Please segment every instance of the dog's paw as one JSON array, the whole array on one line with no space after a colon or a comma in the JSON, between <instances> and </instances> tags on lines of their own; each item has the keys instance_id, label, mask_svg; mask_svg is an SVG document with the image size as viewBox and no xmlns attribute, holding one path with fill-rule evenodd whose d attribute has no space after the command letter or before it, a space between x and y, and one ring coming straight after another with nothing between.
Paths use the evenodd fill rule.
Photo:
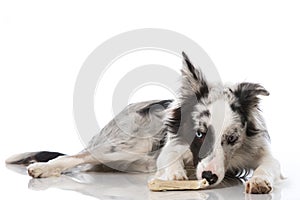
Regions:
<instances>
[{"instance_id":1,"label":"dog's paw","mask_svg":"<svg viewBox=\"0 0 300 200\"><path fill-rule=\"evenodd\" d=\"M51 164L45 163L35 163L30 165L29 165L27 169L29 175L33 177L34 178L44 178L56 176L60 176L62 171L61 170L60 168L52 166Z\"/></svg>"},{"instance_id":2,"label":"dog's paw","mask_svg":"<svg viewBox=\"0 0 300 200\"><path fill-rule=\"evenodd\" d=\"M160 175L156 175L156 178L164 180L187 180L188 178L186 174L186 172L183 168L179 167L171 166L173 167L168 167L161 173L158 174Z\"/></svg>"},{"instance_id":3,"label":"dog's paw","mask_svg":"<svg viewBox=\"0 0 300 200\"><path fill-rule=\"evenodd\" d=\"M173 171L167 174L167 179L170 180L186 180L188 179L186 174L185 170L175 170L177 171Z\"/></svg>"},{"instance_id":4,"label":"dog's paw","mask_svg":"<svg viewBox=\"0 0 300 200\"><path fill-rule=\"evenodd\" d=\"M248 181L246 183L246 189L245 187L246 193L255 194L267 194L271 192L272 188L270 181L268 181L268 179L263 177L255 176L257 177L253 177Z\"/></svg>"}]
</instances>

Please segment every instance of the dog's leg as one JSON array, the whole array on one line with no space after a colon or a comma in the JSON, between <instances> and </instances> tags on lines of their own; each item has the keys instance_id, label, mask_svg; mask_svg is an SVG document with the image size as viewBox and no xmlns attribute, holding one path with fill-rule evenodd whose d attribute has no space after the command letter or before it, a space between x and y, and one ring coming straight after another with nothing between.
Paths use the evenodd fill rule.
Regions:
<instances>
[{"instance_id":1,"label":"dog's leg","mask_svg":"<svg viewBox=\"0 0 300 200\"><path fill-rule=\"evenodd\" d=\"M184 145L176 144L175 145L173 141L169 141L163 149L157 160L157 170L158 170L155 176L155 178L161 179L164 180L184 180L188 179L184 168L184 164L191 161L192 157L192 154L190 150L188 145Z\"/></svg>"},{"instance_id":2,"label":"dog's leg","mask_svg":"<svg viewBox=\"0 0 300 200\"><path fill-rule=\"evenodd\" d=\"M44 178L54 176L60 176L62 172L66 170L74 167L81 164L95 163L100 162L94 158L89 152L84 152L76 155L70 156L61 156L55 159L49 161L45 163L35 163L28 166L28 174L33 177L36 178Z\"/></svg>"},{"instance_id":3,"label":"dog's leg","mask_svg":"<svg viewBox=\"0 0 300 200\"><path fill-rule=\"evenodd\" d=\"M281 175L280 166L279 162L274 158L271 156L267 156L269 157L264 158L262 162L254 172L253 177L247 182L246 183L246 193L261 194L266 194L270 192L273 188L274 183L275 181L280 179Z\"/></svg>"}]
</instances>

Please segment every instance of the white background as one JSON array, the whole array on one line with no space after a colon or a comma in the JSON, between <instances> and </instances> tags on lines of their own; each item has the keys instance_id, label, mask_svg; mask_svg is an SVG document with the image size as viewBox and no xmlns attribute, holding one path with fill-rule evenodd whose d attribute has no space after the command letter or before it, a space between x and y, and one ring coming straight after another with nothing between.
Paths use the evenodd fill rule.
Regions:
<instances>
[{"instance_id":1,"label":"white background","mask_svg":"<svg viewBox=\"0 0 300 200\"><path fill-rule=\"evenodd\" d=\"M65 195L69 198L82 199L78 193L67 193L56 190L39 193L27 190L25 183L29 177L19 175L5 168L4 159L14 153L41 150L54 150L70 154L80 151L83 147L77 134L72 112L73 92L76 77L85 59L98 45L115 35L127 31L140 28L160 28L172 30L183 34L195 41L206 51L215 64L223 80L231 82L251 81L261 83L272 95L263 99L263 110L272 140L274 153L282 163L283 170L287 176L293 176L289 169L299 167L299 144L299 109L300 25L300 4L296 1L208 1L210 2L165 0L139 1L73 1L50 1L46 3L41 1L1 1L0 6L0 131L2 138L0 142L1 193L12 199L19 197L34 199L40 198L49 199ZM109 120L111 113L96 110L97 114ZM164 98L171 94L159 93L155 98Z\"/></svg>"}]
</instances>

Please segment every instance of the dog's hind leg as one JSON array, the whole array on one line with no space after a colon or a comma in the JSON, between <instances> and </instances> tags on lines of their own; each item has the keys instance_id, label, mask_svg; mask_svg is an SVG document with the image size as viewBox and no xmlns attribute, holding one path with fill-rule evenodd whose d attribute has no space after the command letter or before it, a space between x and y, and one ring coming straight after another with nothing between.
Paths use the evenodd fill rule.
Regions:
<instances>
[{"instance_id":1,"label":"dog's hind leg","mask_svg":"<svg viewBox=\"0 0 300 200\"><path fill-rule=\"evenodd\" d=\"M83 164L96 164L100 162L92 156L89 152L85 151L76 155L70 156L61 156L45 163L40 163L40 162L29 165L27 169L29 175L35 178L44 178L54 176L60 176L62 172L63 172L69 169L77 166Z\"/></svg>"}]
</instances>

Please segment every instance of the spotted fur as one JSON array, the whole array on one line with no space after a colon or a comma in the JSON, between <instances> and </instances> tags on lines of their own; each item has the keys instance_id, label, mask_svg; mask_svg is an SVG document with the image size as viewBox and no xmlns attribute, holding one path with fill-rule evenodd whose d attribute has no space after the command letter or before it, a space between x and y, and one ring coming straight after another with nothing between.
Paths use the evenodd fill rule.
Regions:
<instances>
[{"instance_id":1,"label":"spotted fur","mask_svg":"<svg viewBox=\"0 0 300 200\"><path fill-rule=\"evenodd\" d=\"M28 164L38 162L28 166L28 174L35 178L40 178L52 176L58 176L73 167L84 164L103 165L119 170L129 172L156 172L156 178L171 180L180 180L188 178L184 166L193 164L196 169L196 175L198 179L206 178L212 188L221 182L226 174L237 174L244 170L254 170L253 176L246 184L246 193L268 193L272 190L274 182L280 178L280 167L278 161L272 157L269 147L269 137L266 126L259 108L260 96L269 96L267 90L257 83L242 83L231 86L225 87L218 83L209 83L200 69L194 66L188 57L183 51L183 66L178 100L158 100L142 102L129 105L92 138L87 148L78 154L71 156L59 154L47 154L47 158L39 159L40 152L15 156L7 160L7 164ZM55 156L60 156L52 160Z\"/></svg>"}]
</instances>

